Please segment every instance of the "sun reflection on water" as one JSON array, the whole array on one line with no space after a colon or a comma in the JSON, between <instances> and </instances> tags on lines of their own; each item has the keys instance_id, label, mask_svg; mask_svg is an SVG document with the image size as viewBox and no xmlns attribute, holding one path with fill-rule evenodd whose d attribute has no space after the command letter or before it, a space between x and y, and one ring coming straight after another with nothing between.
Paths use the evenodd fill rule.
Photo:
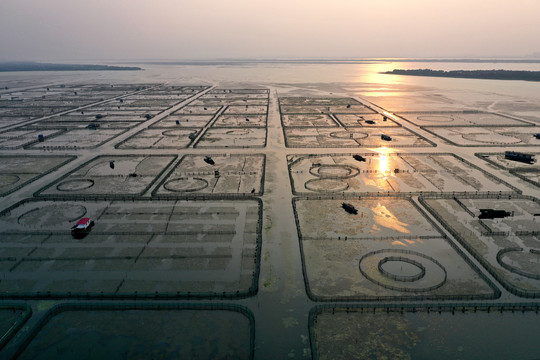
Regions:
<instances>
[{"instance_id":1,"label":"sun reflection on water","mask_svg":"<svg viewBox=\"0 0 540 360\"><path fill-rule=\"evenodd\" d=\"M400 233L406 234L410 234L411 231L408 228L410 224L400 221L384 204L378 203L376 207L372 208L373 213L374 217L375 226L381 226L385 228L394 230Z\"/></svg>"},{"instance_id":2,"label":"sun reflection on water","mask_svg":"<svg viewBox=\"0 0 540 360\"><path fill-rule=\"evenodd\" d=\"M384 178L385 178L392 175L392 172L390 168L391 163L390 159L389 154L391 154L395 151L393 149L385 148L387 147L382 147L382 148L375 150L375 151L379 153L379 155L378 159L379 163L378 172L384 176Z\"/></svg>"},{"instance_id":3,"label":"sun reflection on water","mask_svg":"<svg viewBox=\"0 0 540 360\"><path fill-rule=\"evenodd\" d=\"M364 84L369 84L373 85L373 90L378 91L393 90L393 85L402 84L403 80L401 76L383 74L387 71L391 71L396 68L396 64L392 62L379 62L371 64L363 64L356 67L354 81Z\"/></svg>"},{"instance_id":4,"label":"sun reflection on water","mask_svg":"<svg viewBox=\"0 0 540 360\"><path fill-rule=\"evenodd\" d=\"M388 164L388 155L386 154L380 154L379 159L379 172L385 176L387 176L389 171Z\"/></svg>"},{"instance_id":5,"label":"sun reflection on water","mask_svg":"<svg viewBox=\"0 0 540 360\"><path fill-rule=\"evenodd\" d=\"M398 240L394 240L391 244L394 246L397 246L408 247L410 244L411 246L417 243L421 243L423 242L419 239L415 240L410 239L406 239L402 241Z\"/></svg>"}]
</instances>

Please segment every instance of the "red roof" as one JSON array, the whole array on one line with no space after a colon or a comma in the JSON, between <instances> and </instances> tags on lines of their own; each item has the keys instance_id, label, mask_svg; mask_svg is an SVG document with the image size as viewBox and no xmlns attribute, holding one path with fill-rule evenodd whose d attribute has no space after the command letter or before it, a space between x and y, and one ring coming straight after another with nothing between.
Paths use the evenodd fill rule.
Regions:
<instances>
[{"instance_id":1,"label":"red roof","mask_svg":"<svg viewBox=\"0 0 540 360\"><path fill-rule=\"evenodd\" d=\"M90 218L81 218L77 223L76 225L83 225L87 223L87 222L91 220Z\"/></svg>"}]
</instances>

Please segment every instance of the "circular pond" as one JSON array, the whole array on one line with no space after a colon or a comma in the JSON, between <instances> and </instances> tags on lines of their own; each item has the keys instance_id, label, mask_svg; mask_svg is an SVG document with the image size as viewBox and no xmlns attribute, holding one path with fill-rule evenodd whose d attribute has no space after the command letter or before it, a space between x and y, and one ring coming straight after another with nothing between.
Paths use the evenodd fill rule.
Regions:
<instances>
[{"instance_id":1,"label":"circular pond","mask_svg":"<svg viewBox=\"0 0 540 360\"><path fill-rule=\"evenodd\" d=\"M192 178L183 177L179 178L175 178L168 181L164 184L164 188L169 191L174 192L190 192L199 191L205 189L209 185L207 180L200 178Z\"/></svg>"},{"instance_id":2,"label":"circular pond","mask_svg":"<svg viewBox=\"0 0 540 360\"><path fill-rule=\"evenodd\" d=\"M59 183L56 187L59 191L75 191L82 190L90 188L94 185L94 181L90 179L77 179L75 180L70 180Z\"/></svg>"},{"instance_id":3,"label":"circular pond","mask_svg":"<svg viewBox=\"0 0 540 360\"><path fill-rule=\"evenodd\" d=\"M365 254L359 261L359 269L362 275L374 283L385 288L393 290L409 292L424 292L434 290L440 287L446 282L447 276L446 270L438 261L424 254L413 251L394 249L384 249Z\"/></svg>"}]
</instances>

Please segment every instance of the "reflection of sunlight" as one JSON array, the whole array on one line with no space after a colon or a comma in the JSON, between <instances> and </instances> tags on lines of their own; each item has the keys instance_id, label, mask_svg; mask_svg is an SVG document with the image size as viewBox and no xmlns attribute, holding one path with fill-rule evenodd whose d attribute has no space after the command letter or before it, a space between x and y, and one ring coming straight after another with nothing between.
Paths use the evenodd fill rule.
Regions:
<instances>
[{"instance_id":1,"label":"reflection of sunlight","mask_svg":"<svg viewBox=\"0 0 540 360\"><path fill-rule=\"evenodd\" d=\"M389 88L392 89L392 85L399 84L403 82L401 76L382 74L383 72L390 71L396 68L396 64L391 62L377 62L379 63L367 64L362 64L358 66L358 71L354 80L357 82L365 84L375 84L379 89L376 90L385 90Z\"/></svg>"},{"instance_id":2,"label":"reflection of sunlight","mask_svg":"<svg viewBox=\"0 0 540 360\"><path fill-rule=\"evenodd\" d=\"M387 175L387 172L389 172L388 165L388 155L386 154L380 154L379 159L379 172L383 174L383 175Z\"/></svg>"},{"instance_id":3,"label":"reflection of sunlight","mask_svg":"<svg viewBox=\"0 0 540 360\"><path fill-rule=\"evenodd\" d=\"M393 152L393 150L385 147L375 150L376 151L380 154L378 159L379 163L379 166L378 171L386 178L387 176L391 176L392 174L390 167L389 158L388 154L394 153Z\"/></svg>"},{"instance_id":4,"label":"reflection of sunlight","mask_svg":"<svg viewBox=\"0 0 540 360\"><path fill-rule=\"evenodd\" d=\"M351 79L353 83L358 84L357 92L363 96L372 97L380 97L403 96L403 91L410 91L411 86L425 86L426 82L426 78L412 76L385 74L383 72L391 71L395 69L415 69L422 65L429 67L428 63L395 62L381 59L372 63L367 63L359 64L353 68ZM442 84L439 80L438 84Z\"/></svg>"},{"instance_id":5,"label":"reflection of sunlight","mask_svg":"<svg viewBox=\"0 0 540 360\"><path fill-rule=\"evenodd\" d=\"M396 246L397 245L401 246L406 247L409 245L412 245L416 243L416 241L408 239L405 239L404 242L397 240L393 241L392 244L392 245ZM420 242L419 240L418 242Z\"/></svg>"},{"instance_id":6,"label":"reflection of sunlight","mask_svg":"<svg viewBox=\"0 0 540 360\"><path fill-rule=\"evenodd\" d=\"M376 223L386 228L392 229L397 231L401 233L410 233L410 229L407 229L408 224L402 222L398 220L396 216L389 211L385 206L379 203L376 207L372 209L374 215L374 219Z\"/></svg>"}]
</instances>

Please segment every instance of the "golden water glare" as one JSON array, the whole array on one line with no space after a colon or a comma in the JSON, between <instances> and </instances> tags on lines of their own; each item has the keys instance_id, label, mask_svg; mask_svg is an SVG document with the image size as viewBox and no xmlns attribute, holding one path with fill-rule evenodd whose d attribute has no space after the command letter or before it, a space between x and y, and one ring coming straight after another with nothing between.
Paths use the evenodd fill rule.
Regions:
<instances>
[{"instance_id":1,"label":"golden water glare","mask_svg":"<svg viewBox=\"0 0 540 360\"><path fill-rule=\"evenodd\" d=\"M379 160L379 165L378 172L382 175L385 180L387 176L392 176L392 173L390 169L390 160L388 155L393 153L394 151L393 149L385 147L381 147L381 148L374 150L379 153L378 162Z\"/></svg>"},{"instance_id":2,"label":"golden water glare","mask_svg":"<svg viewBox=\"0 0 540 360\"><path fill-rule=\"evenodd\" d=\"M372 209L374 215L374 219L375 223L374 227L377 227L377 225L390 229L392 229L398 232L408 234L411 232L408 228L409 224L403 222L398 219L387 207L380 203L378 203L377 206Z\"/></svg>"}]
</instances>

